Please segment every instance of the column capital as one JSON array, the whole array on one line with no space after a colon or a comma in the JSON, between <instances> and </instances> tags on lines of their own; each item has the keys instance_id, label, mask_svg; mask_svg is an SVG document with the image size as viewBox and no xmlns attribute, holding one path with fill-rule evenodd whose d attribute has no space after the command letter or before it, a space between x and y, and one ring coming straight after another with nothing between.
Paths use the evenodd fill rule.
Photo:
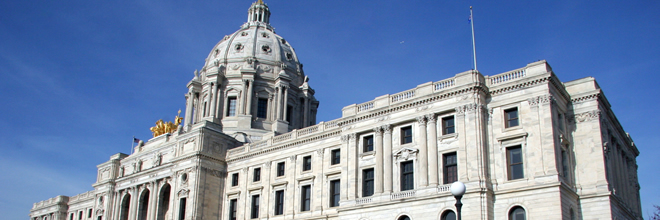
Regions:
<instances>
[{"instance_id":1,"label":"column capital","mask_svg":"<svg viewBox=\"0 0 660 220\"><path fill-rule=\"evenodd\" d=\"M374 131L376 135L382 135L383 129L382 131L382 127L378 126L379 127L374 127L373 130Z\"/></svg>"},{"instance_id":2,"label":"column capital","mask_svg":"<svg viewBox=\"0 0 660 220\"><path fill-rule=\"evenodd\" d=\"M385 134L391 134L392 130L391 129L391 125L387 124L389 125L382 125L381 127Z\"/></svg>"},{"instance_id":3,"label":"column capital","mask_svg":"<svg viewBox=\"0 0 660 220\"><path fill-rule=\"evenodd\" d=\"M428 123L436 123L437 117L436 119L435 114L431 113L432 114L427 114L426 117L428 121Z\"/></svg>"},{"instance_id":4,"label":"column capital","mask_svg":"<svg viewBox=\"0 0 660 220\"><path fill-rule=\"evenodd\" d=\"M421 125L427 124L426 123L426 117L424 116L420 116L416 117L417 122Z\"/></svg>"}]
</instances>

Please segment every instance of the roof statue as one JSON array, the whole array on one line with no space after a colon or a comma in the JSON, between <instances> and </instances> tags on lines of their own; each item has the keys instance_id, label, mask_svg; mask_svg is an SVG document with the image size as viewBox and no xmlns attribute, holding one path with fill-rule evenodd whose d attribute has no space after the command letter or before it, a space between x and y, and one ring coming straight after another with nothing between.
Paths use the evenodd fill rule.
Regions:
<instances>
[{"instance_id":1,"label":"roof statue","mask_svg":"<svg viewBox=\"0 0 660 220\"><path fill-rule=\"evenodd\" d=\"M183 118L179 116L181 112L179 109L177 117L176 115L175 118L174 122L165 122L161 119L160 119L156 122L156 126L150 128L150 129L153 133L153 137L155 137L159 136L163 134L170 133L176 130L179 125L182 121Z\"/></svg>"}]
</instances>

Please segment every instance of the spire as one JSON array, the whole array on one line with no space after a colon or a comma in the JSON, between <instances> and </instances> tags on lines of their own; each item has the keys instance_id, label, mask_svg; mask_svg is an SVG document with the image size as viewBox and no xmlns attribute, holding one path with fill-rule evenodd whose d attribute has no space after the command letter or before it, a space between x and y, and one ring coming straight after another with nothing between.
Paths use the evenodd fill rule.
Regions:
<instances>
[{"instance_id":1,"label":"spire","mask_svg":"<svg viewBox=\"0 0 660 220\"><path fill-rule=\"evenodd\" d=\"M269 22L270 12L268 6L262 1L264 0L257 0L259 1L253 3L250 7L248 11L248 23L258 22L262 23L269 24Z\"/></svg>"}]
</instances>

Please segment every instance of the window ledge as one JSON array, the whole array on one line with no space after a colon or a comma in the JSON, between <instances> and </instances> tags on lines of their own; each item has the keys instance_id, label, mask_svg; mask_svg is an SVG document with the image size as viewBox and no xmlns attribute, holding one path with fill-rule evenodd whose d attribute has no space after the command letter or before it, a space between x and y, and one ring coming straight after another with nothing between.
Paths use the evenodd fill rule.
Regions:
<instances>
[{"instance_id":1,"label":"window ledge","mask_svg":"<svg viewBox=\"0 0 660 220\"><path fill-rule=\"evenodd\" d=\"M439 139L439 140L443 141L442 140L454 138L458 137L458 133L451 133L453 134L448 134L440 136Z\"/></svg>"},{"instance_id":2,"label":"window ledge","mask_svg":"<svg viewBox=\"0 0 660 220\"><path fill-rule=\"evenodd\" d=\"M372 155L375 155L375 151L371 151L367 152L364 152L359 155L360 157L364 157Z\"/></svg>"},{"instance_id":3,"label":"window ledge","mask_svg":"<svg viewBox=\"0 0 660 220\"><path fill-rule=\"evenodd\" d=\"M522 126L520 125L519 125L512 127L504 128L503 132L507 132L519 130L522 130Z\"/></svg>"}]
</instances>

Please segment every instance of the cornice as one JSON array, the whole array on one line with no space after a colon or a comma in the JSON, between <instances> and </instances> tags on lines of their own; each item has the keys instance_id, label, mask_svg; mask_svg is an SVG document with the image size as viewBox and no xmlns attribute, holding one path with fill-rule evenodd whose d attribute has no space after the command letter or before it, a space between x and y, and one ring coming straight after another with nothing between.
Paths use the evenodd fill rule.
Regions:
<instances>
[{"instance_id":1,"label":"cornice","mask_svg":"<svg viewBox=\"0 0 660 220\"><path fill-rule=\"evenodd\" d=\"M232 158L228 155L226 160L228 164L233 162L246 159L270 152L288 148L308 143L314 141L330 138L341 134L341 130L334 131L322 134L308 138L288 143L277 147L273 147L252 153L244 155L238 156L236 158Z\"/></svg>"}]
</instances>

